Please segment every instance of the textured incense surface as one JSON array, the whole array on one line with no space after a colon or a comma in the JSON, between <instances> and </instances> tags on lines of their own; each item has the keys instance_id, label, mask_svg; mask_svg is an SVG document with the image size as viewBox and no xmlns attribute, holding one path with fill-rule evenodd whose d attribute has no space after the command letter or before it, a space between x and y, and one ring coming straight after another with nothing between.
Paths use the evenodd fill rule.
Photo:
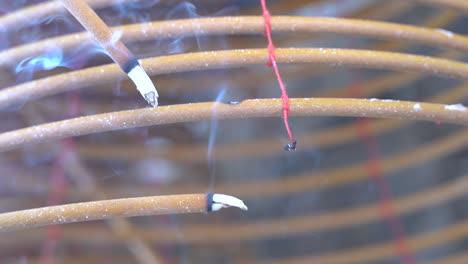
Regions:
<instances>
[{"instance_id":1,"label":"textured incense surface","mask_svg":"<svg viewBox=\"0 0 468 264\"><path fill-rule=\"evenodd\" d=\"M11 1L2 6L0 20L0 158L0 230L4 231L0 240L0 262L63 263L176 263L190 261L196 263L417 263L462 263L466 255L467 203L466 148L468 144L468 88L466 0L362 1L319 0L266 1L272 21L262 11L261 1L192 1L88 0L89 4L113 31L94 29L103 44L119 38L138 57L143 68L157 81L162 107L148 108L129 79L81 26L58 1ZM273 70L266 66L272 59L272 42L276 46L274 57L290 99L290 123L298 150L286 153L282 147L290 142L282 124L283 104ZM250 211L226 210L211 214L184 214L188 211L206 212L206 192L229 193L246 201ZM189 198L187 205L173 201L155 206L154 200L164 196ZM81 24L96 25L96 19L81 11ZM172 194L198 193L202 199ZM217 201L216 209L235 200ZM162 213L183 213L169 216L148 216ZM271 37L265 26L271 21Z\"/></svg>"}]
</instances>

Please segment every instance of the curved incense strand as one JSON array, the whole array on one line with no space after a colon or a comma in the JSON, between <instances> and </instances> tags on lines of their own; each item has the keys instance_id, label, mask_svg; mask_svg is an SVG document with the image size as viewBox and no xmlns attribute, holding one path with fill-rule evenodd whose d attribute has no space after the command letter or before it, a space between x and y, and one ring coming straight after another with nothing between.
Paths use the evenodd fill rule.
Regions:
<instances>
[{"instance_id":1,"label":"curved incense strand","mask_svg":"<svg viewBox=\"0 0 468 264\"><path fill-rule=\"evenodd\" d=\"M54 206L25 210L0 214L0 232L4 232L13 231L56 224L62 224L95 220L108 219L118 217L125 217L174 214L197 213L204 212L217 211L223 208L232 207L237 207L243 210L247 210L245 204L240 199L228 195L207 193L209 194L190 194L158 196L105 200Z\"/></svg>"},{"instance_id":2,"label":"curved incense strand","mask_svg":"<svg viewBox=\"0 0 468 264\"><path fill-rule=\"evenodd\" d=\"M362 50L314 48L278 48L275 52L278 63L289 64L310 63L333 66L347 66L420 72L434 75L461 78L468 78L468 64L445 59L441 59L425 56L412 55L399 53ZM84 87L91 87L116 80L123 77L120 70L114 65L104 65L53 76L6 88L0 91L0 109L15 106L38 98ZM191 53L151 58L141 60L142 65L147 71L151 75L213 69L243 67L260 64L268 63L268 51L264 49L244 49L240 50L215 51Z\"/></svg>"},{"instance_id":3,"label":"curved incense strand","mask_svg":"<svg viewBox=\"0 0 468 264\"><path fill-rule=\"evenodd\" d=\"M8 132L0 134L0 151L5 151L20 147L68 137L138 127L204 120L212 119L212 112L215 108L217 112L216 118L227 119L276 116L281 113L282 105L280 99L254 99L244 101L235 105L231 105L215 103L200 103L173 105L155 108L147 108L93 115L44 124ZM430 121L468 125L468 111L462 106L451 106L419 102L370 99L312 98L290 98L292 116L343 116L389 118Z\"/></svg>"},{"instance_id":4,"label":"curved incense strand","mask_svg":"<svg viewBox=\"0 0 468 264\"><path fill-rule=\"evenodd\" d=\"M468 37L452 32L430 27L444 27L439 22L429 27L417 27L412 25L356 19L313 17L273 16L271 20L272 33L302 33L308 35L312 33L334 33L348 35L369 37L383 39L415 42L448 48L452 50L468 51ZM110 29L116 32L122 32L122 41L126 43L154 40L154 39L199 36L222 35L260 34L264 31L263 18L253 16L240 16L238 17L218 17L174 20L168 21L157 21L117 26ZM15 65L23 59L38 56L48 52L51 46L57 47L64 51L72 50L84 44L89 43L89 32L83 32L60 36L10 48L0 52L0 66Z\"/></svg>"}]
</instances>

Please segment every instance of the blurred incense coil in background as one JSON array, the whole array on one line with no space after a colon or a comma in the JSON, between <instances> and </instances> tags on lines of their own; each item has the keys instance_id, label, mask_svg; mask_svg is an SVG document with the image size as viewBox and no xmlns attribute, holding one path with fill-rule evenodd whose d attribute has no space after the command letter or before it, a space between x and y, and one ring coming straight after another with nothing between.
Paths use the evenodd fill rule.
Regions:
<instances>
[{"instance_id":1,"label":"blurred incense coil in background","mask_svg":"<svg viewBox=\"0 0 468 264\"><path fill-rule=\"evenodd\" d=\"M466 53L468 49L468 2L463 0L365 1L268 1L277 60L291 100L291 126L298 141L298 151L286 152L281 149L289 141L281 120L281 94L272 69L267 67L268 55L260 1L88 0L89 4L137 56L159 89L161 108L148 108L130 81L58 1L23 1L2 2L0 22L0 131L0 213L52 205L116 198L214 191L238 196L246 202L250 211L228 210L211 214L137 217L59 225L0 234L0 263L366 263L465 263L468 237L467 176L468 112L464 106L468 101L468 69Z\"/></svg>"}]
</instances>

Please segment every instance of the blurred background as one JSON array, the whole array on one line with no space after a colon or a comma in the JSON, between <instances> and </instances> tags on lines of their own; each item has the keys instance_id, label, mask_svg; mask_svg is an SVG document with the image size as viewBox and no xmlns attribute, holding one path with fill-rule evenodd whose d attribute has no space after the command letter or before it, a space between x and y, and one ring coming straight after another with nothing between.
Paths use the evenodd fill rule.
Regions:
<instances>
[{"instance_id":1,"label":"blurred background","mask_svg":"<svg viewBox=\"0 0 468 264\"><path fill-rule=\"evenodd\" d=\"M233 209L209 214L138 217L114 221L94 221L0 234L0 263L380 263L468 263L468 130L460 126L438 123L332 117L290 117L291 127L298 140L298 151L287 152L282 149L288 140L281 117L235 120L215 120L129 129L83 136L19 148L0 154L0 213L57 204L113 198L211 191L239 196L250 207L248 212ZM40 79L113 62L98 45L89 40L69 49L58 48L51 42L46 50L30 56L10 56L19 46L31 44L24 49L35 50L35 42L84 31L80 24L62 9L58 1L2 0L0 6L0 88L5 89L29 82L32 88ZM290 97L359 97L443 103L468 103L468 83L459 80L411 73L306 64L279 65ZM266 1L272 15L341 17L392 22L442 29L464 35L468 34L468 11L442 5L444 1L310 0L272 1ZM75 90L11 105L0 105L0 133L78 116L147 107L145 103L127 78L105 83L83 83ZM281 94L272 69L264 65L237 68L165 74L153 77L160 92L160 105L213 101L228 103L255 98L279 98ZM230 0L209 1L143 0L89 0L98 13L109 26L158 21L224 16L262 16L260 1ZM340 34L310 33L273 33L276 47L331 47L390 51L439 57L466 62L466 54L445 48L406 41L394 41ZM267 40L263 34L200 36L190 37L154 38L136 42L126 39L125 43L140 58L204 51L267 47ZM32 14L26 8L35 8Z\"/></svg>"}]
</instances>

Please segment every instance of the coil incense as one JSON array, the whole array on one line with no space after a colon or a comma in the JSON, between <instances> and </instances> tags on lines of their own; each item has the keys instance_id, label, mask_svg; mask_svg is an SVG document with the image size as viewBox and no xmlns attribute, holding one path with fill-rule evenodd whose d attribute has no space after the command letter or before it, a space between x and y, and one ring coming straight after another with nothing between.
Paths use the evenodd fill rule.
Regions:
<instances>
[{"instance_id":1,"label":"coil incense","mask_svg":"<svg viewBox=\"0 0 468 264\"><path fill-rule=\"evenodd\" d=\"M0 214L0 232L5 232L57 224L62 224L95 220L109 219L117 217L125 217L155 215L198 213L217 211L223 208L236 207L244 210L248 209L242 200L232 196L223 194L203 193L198 194L167 195L121 199L105 200L54 206L19 211Z\"/></svg>"},{"instance_id":2,"label":"coil incense","mask_svg":"<svg viewBox=\"0 0 468 264\"><path fill-rule=\"evenodd\" d=\"M119 66L132 80L136 84L137 89L148 103L154 107L158 106L158 93L149 76L141 66L136 57L119 39L97 14L92 9L84 0L60 0L67 9L91 35L106 51L110 56Z\"/></svg>"}]
</instances>

